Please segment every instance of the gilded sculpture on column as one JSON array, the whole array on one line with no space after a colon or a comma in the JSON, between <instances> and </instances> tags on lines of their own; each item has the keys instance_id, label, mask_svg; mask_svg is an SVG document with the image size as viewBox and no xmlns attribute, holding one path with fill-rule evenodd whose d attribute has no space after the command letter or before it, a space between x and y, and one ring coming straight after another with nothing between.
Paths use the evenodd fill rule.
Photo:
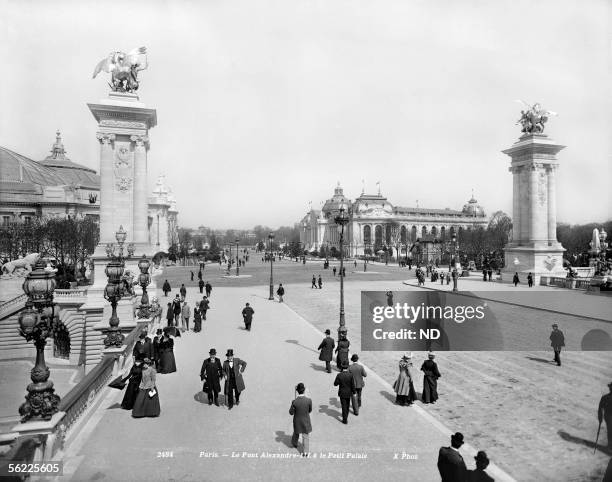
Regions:
<instances>
[{"instance_id":1,"label":"gilded sculpture on column","mask_svg":"<svg viewBox=\"0 0 612 482\"><path fill-rule=\"evenodd\" d=\"M109 85L113 91L120 92L135 93L139 87L138 72L144 70L148 67L146 46L134 49L127 53L121 51L111 52L108 57L100 61L94 69L93 78L95 78L102 70L111 74L111 81Z\"/></svg>"}]
</instances>

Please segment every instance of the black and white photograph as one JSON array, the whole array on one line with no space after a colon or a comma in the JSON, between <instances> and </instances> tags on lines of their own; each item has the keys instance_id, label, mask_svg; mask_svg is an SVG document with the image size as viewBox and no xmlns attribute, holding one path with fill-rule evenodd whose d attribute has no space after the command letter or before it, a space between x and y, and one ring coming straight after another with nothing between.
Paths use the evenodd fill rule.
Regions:
<instances>
[{"instance_id":1,"label":"black and white photograph","mask_svg":"<svg viewBox=\"0 0 612 482\"><path fill-rule=\"evenodd\" d=\"M0 480L61 482L272 481L612 482L612 245L612 4L607 0L107 0L0 0Z\"/></svg>"}]
</instances>

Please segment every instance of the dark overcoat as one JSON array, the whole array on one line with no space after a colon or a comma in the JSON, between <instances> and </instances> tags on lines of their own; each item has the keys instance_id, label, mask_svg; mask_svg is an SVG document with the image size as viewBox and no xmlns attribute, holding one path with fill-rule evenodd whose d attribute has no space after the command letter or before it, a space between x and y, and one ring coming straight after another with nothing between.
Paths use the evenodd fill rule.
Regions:
<instances>
[{"instance_id":1,"label":"dark overcoat","mask_svg":"<svg viewBox=\"0 0 612 482\"><path fill-rule=\"evenodd\" d=\"M332 361L333 357L333 351L335 347L335 342L333 338L326 336L321 343L317 349L321 351L319 356L319 360L328 362Z\"/></svg>"},{"instance_id":2,"label":"dark overcoat","mask_svg":"<svg viewBox=\"0 0 612 482\"><path fill-rule=\"evenodd\" d=\"M242 392L245 388L244 379L243 381L242 373L246 367L247 363L245 361L235 357L233 359L233 369L235 377L236 384L236 388L238 392ZM228 360L225 360L223 364L223 374L225 378L224 394L228 394L230 389L230 375L232 368L231 368Z\"/></svg>"},{"instance_id":3,"label":"dark overcoat","mask_svg":"<svg viewBox=\"0 0 612 482\"><path fill-rule=\"evenodd\" d=\"M206 381L209 388L216 392L220 392L221 389L220 384L220 380L223 376L223 373L221 363L219 359L215 357L214 362L212 362L209 357L204 361L201 370L200 377L202 381Z\"/></svg>"},{"instance_id":4,"label":"dark overcoat","mask_svg":"<svg viewBox=\"0 0 612 482\"><path fill-rule=\"evenodd\" d=\"M293 427L294 433L311 433L312 429L310 417L310 413L312 412L312 403L311 399L302 395L294 399L289 410L289 414L293 416Z\"/></svg>"},{"instance_id":5,"label":"dark overcoat","mask_svg":"<svg viewBox=\"0 0 612 482\"><path fill-rule=\"evenodd\" d=\"M360 364L356 362L349 366L348 370L353 376L355 383L356 389L365 387L365 382L363 378L367 376L364 367Z\"/></svg>"},{"instance_id":6,"label":"dark overcoat","mask_svg":"<svg viewBox=\"0 0 612 482\"><path fill-rule=\"evenodd\" d=\"M334 386L338 386L338 398L350 398L356 391L355 382L353 377L351 373L347 370L338 373L334 382Z\"/></svg>"},{"instance_id":7,"label":"dark overcoat","mask_svg":"<svg viewBox=\"0 0 612 482\"><path fill-rule=\"evenodd\" d=\"M247 307L246 307L242 310L242 314L245 321L252 321L252 318L254 314L254 310L249 306Z\"/></svg>"},{"instance_id":8,"label":"dark overcoat","mask_svg":"<svg viewBox=\"0 0 612 482\"><path fill-rule=\"evenodd\" d=\"M464 482L467 478L467 468L463 459L459 452L450 447L441 447L439 451L439 456L437 465L441 476L442 482Z\"/></svg>"}]
</instances>

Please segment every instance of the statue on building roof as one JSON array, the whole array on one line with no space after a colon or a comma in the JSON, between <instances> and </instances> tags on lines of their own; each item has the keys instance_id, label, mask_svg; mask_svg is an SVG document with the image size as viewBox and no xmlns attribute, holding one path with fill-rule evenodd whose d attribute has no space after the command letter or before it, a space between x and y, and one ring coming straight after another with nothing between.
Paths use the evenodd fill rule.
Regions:
<instances>
[{"instance_id":1,"label":"statue on building roof","mask_svg":"<svg viewBox=\"0 0 612 482\"><path fill-rule=\"evenodd\" d=\"M532 106L521 100L515 101L521 103L528 109L526 110L521 110L521 118L515 123L521 125L521 132L528 134L541 134L544 130L545 124L548 120L549 116L556 116L557 113L543 109L540 103L536 103Z\"/></svg>"},{"instance_id":2,"label":"statue on building roof","mask_svg":"<svg viewBox=\"0 0 612 482\"><path fill-rule=\"evenodd\" d=\"M139 86L138 78L138 72L147 68L148 64L146 53L146 46L134 49L127 53L118 51L110 53L107 58L100 61L94 69L93 79L103 70L111 74L111 82L109 85L113 91L135 93Z\"/></svg>"}]
</instances>

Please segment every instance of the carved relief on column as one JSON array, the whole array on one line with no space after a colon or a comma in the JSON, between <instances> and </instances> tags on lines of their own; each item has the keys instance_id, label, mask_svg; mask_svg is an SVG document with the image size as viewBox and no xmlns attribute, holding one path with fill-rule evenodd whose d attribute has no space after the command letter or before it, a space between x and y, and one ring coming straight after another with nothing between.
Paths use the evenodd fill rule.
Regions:
<instances>
[{"instance_id":1,"label":"carved relief on column","mask_svg":"<svg viewBox=\"0 0 612 482\"><path fill-rule=\"evenodd\" d=\"M552 165L547 165L547 198L548 206L547 221L548 227L547 225L548 244L552 245L557 243L556 224L556 181L555 172L558 166Z\"/></svg>"},{"instance_id":2,"label":"carved relief on column","mask_svg":"<svg viewBox=\"0 0 612 482\"><path fill-rule=\"evenodd\" d=\"M115 134L102 132L96 132L96 137L99 141L102 146L111 145L115 140Z\"/></svg>"},{"instance_id":3,"label":"carved relief on column","mask_svg":"<svg viewBox=\"0 0 612 482\"><path fill-rule=\"evenodd\" d=\"M116 146L115 150L114 169L115 190L125 193L131 190L133 182L133 165L132 154L128 144L120 143L122 144Z\"/></svg>"},{"instance_id":4,"label":"carved relief on column","mask_svg":"<svg viewBox=\"0 0 612 482\"><path fill-rule=\"evenodd\" d=\"M146 135L132 135L131 137L130 135L130 140L135 143L136 148L140 148L145 147L147 150L149 147L149 137Z\"/></svg>"}]
</instances>

